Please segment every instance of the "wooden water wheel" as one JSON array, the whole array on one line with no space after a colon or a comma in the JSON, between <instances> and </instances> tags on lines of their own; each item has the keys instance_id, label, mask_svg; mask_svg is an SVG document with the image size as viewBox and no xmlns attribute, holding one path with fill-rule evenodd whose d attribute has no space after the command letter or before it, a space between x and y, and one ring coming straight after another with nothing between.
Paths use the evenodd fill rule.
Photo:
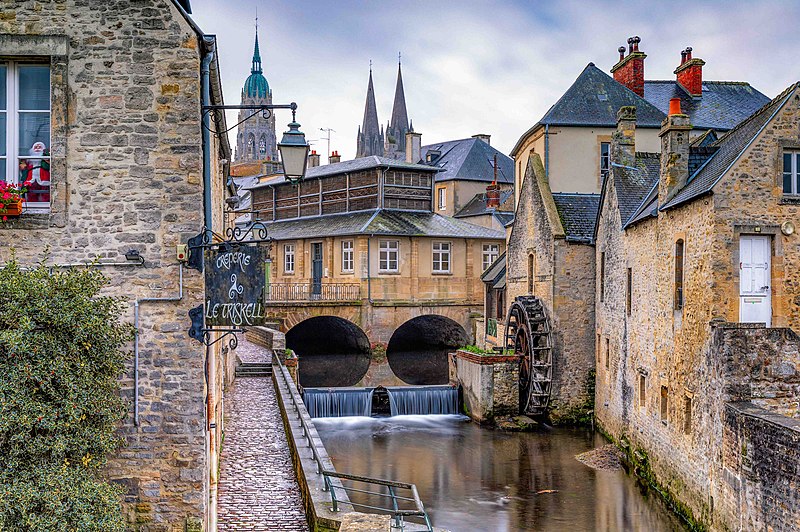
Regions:
<instances>
[{"instance_id":1,"label":"wooden water wheel","mask_svg":"<svg viewBox=\"0 0 800 532\"><path fill-rule=\"evenodd\" d=\"M542 415L546 413L550 396L552 380L552 349L551 326L544 304L539 298L532 296L517 296L510 307L506 319L506 333L505 348L521 356L519 378L520 412L529 415Z\"/></svg>"}]
</instances>

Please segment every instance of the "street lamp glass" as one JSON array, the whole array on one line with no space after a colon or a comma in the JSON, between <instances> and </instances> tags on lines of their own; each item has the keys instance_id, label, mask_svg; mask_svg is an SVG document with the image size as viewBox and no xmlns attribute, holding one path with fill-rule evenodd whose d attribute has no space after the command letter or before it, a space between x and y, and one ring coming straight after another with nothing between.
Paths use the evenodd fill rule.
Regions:
<instances>
[{"instance_id":1,"label":"street lamp glass","mask_svg":"<svg viewBox=\"0 0 800 532\"><path fill-rule=\"evenodd\" d=\"M278 145L283 166L285 178L289 181L294 182L298 182L305 176L309 146L306 141L303 133L299 130L300 124L294 121L288 124L290 129L284 133L281 141Z\"/></svg>"}]
</instances>

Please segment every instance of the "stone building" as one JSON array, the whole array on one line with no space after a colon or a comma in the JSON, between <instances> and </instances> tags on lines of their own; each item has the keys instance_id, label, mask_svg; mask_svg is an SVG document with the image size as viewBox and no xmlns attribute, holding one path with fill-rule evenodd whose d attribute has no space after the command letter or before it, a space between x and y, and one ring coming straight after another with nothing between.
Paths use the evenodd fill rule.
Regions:
<instances>
[{"instance_id":1,"label":"stone building","mask_svg":"<svg viewBox=\"0 0 800 532\"><path fill-rule=\"evenodd\" d=\"M238 116L239 125L237 135L237 142L234 159L234 163L248 163L264 161L278 161L275 119L274 113L270 113L268 117L264 117L263 113L249 109L241 109ZM241 105L272 105L272 91L266 78L263 74L257 31L256 32L253 57L250 76L246 79L241 94Z\"/></svg>"},{"instance_id":2,"label":"stone building","mask_svg":"<svg viewBox=\"0 0 800 532\"><path fill-rule=\"evenodd\" d=\"M635 153L639 145L638 109L622 107L612 141L610 178L605 181L596 231L596 317L597 369L595 414L599 425L630 452L639 472L660 485L689 519L713 530L787 530L800 528L798 453L800 449L800 372L800 339L795 331L800 330L800 245L795 229L800 208L800 85L795 84L717 140L691 145L692 118L681 113L680 100L674 100L659 132L662 148L654 155Z\"/></svg>"},{"instance_id":3,"label":"stone building","mask_svg":"<svg viewBox=\"0 0 800 532\"><path fill-rule=\"evenodd\" d=\"M689 115L692 126L691 137L711 129L720 132L729 130L770 100L747 83L702 80L703 60L691 57L691 47L684 50L673 80L644 80L644 63L647 56L639 48L640 38L628 39L628 48L620 47L619 62L611 69L613 79L590 62L573 84L537 123L522 135L510 153L515 161L515 184L518 191L527 168L527 160L533 152L540 155L553 192L598 193L608 170L611 136L616 126L616 112L622 106L633 106L637 108L639 137L638 146L641 151L656 152L659 147L658 134L661 122L668 111L669 100L676 97L681 99L682 108Z\"/></svg>"},{"instance_id":4,"label":"stone building","mask_svg":"<svg viewBox=\"0 0 800 532\"><path fill-rule=\"evenodd\" d=\"M434 180L437 169L433 166L372 156L310 168L299 187L285 182L282 177L268 178L251 187L253 205L274 243L271 252L271 268L268 300L276 320L287 334L287 344L300 354L301 379L318 369L330 353L363 353L368 357L370 344L385 344L392 371L404 382L414 384L447 383L446 351L472 342L473 318L483 304L483 290L479 275L503 250L504 233L434 213ZM351 386L362 380L367 367L353 373L326 385ZM330 370L334 373L361 366L358 359ZM324 345L308 344L314 333L326 339ZM418 363L422 375L405 369ZM425 359L422 353L439 353Z\"/></svg>"},{"instance_id":5,"label":"stone building","mask_svg":"<svg viewBox=\"0 0 800 532\"><path fill-rule=\"evenodd\" d=\"M508 239L504 268L495 264L484 277L486 284L485 319L477 322L477 333L486 349L506 347L505 311L508 304L517 296L532 295L542 300L550 317L552 330L553 360L549 415L554 422L574 421L589 409L585 406L592 401L590 383L594 366L594 317L593 298L595 283L593 233L599 198L597 194L552 193L541 160L537 154L529 158L528 169L519 194L520 198ZM504 292L498 300L497 287L504 286Z\"/></svg>"},{"instance_id":6,"label":"stone building","mask_svg":"<svg viewBox=\"0 0 800 532\"><path fill-rule=\"evenodd\" d=\"M139 322L137 340L129 348L133 354L120 385L129 410L118 428L125 444L107 466L106 475L124 489L124 510L133 528L144 531L215 529L216 462L222 426L221 397L225 363L232 357L218 348L209 349L187 336L189 310L204 303L203 275L180 264L175 247L201 232L205 224L222 230L226 166L231 154L225 135L211 134L204 144L200 108L205 90L211 103L223 103L214 36L204 34L188 17L189 1L145 0L134 2L61 2L46 4L8 0L0 17L0 74L11 90L2 92L4 114L0 164L8 181L17 181L19 165L49 161L49 173L40 163L35 192L28 196L22 214L0 224L0 247L3 260L9 260L12 248L23 265L46 259L47 264L76 266L93 261L111 281L107 293L125 298L129 303L126 319ZM224 117L221 113L209 122L224 130ZM204 205L212 217L204 217Z\"/></svg>"}]
</instances>

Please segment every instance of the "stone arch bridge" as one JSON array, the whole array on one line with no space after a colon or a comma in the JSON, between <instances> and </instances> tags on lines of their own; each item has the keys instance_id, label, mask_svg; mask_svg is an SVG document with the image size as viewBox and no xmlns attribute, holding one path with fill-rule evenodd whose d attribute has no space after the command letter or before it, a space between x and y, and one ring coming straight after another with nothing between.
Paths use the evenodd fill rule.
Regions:
<instances>
[{"instance_id":1,"label":"stone arch bridge","mask_svg":"<svg viewBox=\"0 0 800 532\"><path fill-rule=\"evenodd\" d=\"M296 352L300 363L300 381L303 386L314 387L447 384L448 380L447 353L458 347L474 342L474 319L483 310L475 305L459 304L403 304L365 301L348 303L321 301L303 302L267 302L268 320L286 335L286 346Z\"/></svg>"}]
</instances>

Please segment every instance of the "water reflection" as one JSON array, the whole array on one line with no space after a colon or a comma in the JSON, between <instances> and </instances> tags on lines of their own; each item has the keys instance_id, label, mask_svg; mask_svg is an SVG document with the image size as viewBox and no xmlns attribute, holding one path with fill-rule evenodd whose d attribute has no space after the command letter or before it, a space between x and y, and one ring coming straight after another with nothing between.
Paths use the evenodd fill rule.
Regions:
<instances>
[{"instance_id":1,"label":"water reflection","mask_svg":"<svg viewBox=\"0 0 800 532\"><path fill-rule=\"evenodd\" d=\"M601 436L585 430L552 429L534 433L508 433L480 428L460 416L400 416L392 418L334 418L313 420L338 471L415 483L435 526L457 531L511 531L522 530L563 531L669 531L683 529L675 517L659 501L641 494L634 480L621 471L596 471L575 460L575 455L607 442Z\"/></svg>"}]
</instances>

